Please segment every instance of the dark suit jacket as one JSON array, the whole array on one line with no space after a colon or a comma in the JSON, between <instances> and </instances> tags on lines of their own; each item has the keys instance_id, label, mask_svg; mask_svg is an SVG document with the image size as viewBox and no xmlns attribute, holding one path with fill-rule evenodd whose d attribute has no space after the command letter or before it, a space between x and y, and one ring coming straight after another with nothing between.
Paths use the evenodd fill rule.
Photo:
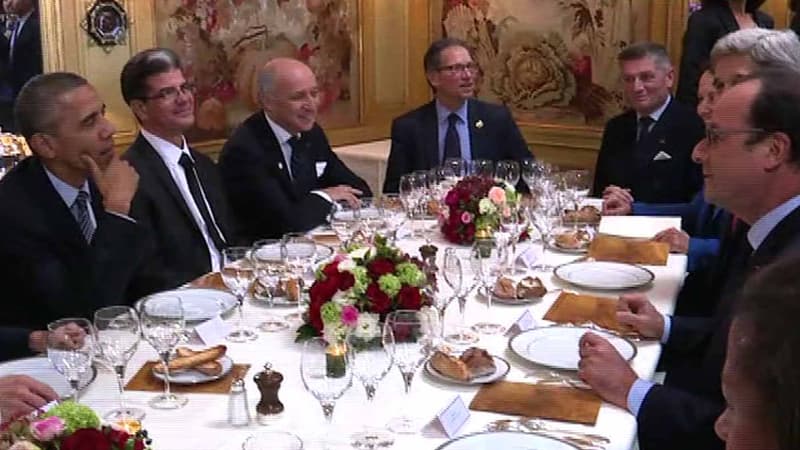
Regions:
<instances>
[{"instance_id":1,"label":"dark suit jacket","mask_svg":"<svg viewBox=\"0 0 800 450\"><path fill-rule=\"evenodd\" d=\"M324 172L318 177L316 172L307 174L304 178L313 180L309 186L297 186L292 182L288 170L289 162L285 161L278 141L262 111L257 111L241 124L224 145L219 161L220 169L230 202L246 237L252 240L263 238L277 238L288 232L307 231L325 222L333 205L311 191L339 185L348 185L362 191L364 196L372 196L369 186L346 166L332 150L322 128L316 125L309 131L301 134L300 142L304 150L307 170L316 171L316 164L325 164Z\"/></svg>"},{"instance_id":2,"label":"dark suit jacket","mask_svg":"<svg viewBox=\"0 0 800 450\"><path fill-rule=\"evenodd\" d=\"M28 345L29 336L32 331L28 329L6 326L0 326L0 362L31 355Z\"/></svg>"},{"instance_id":3,"label":"dark suit jacket","mask_svg":"<svg viewBox=\"0 0 800 450\"><path fill-rule=\"evenodd\" d=\"M42 164L35 155L18 163L0 182L0 222L4 231L0 236L0 260L5 262L0 274L0 286L4 286L0 305L0 324L44 330L49 322L66 317L85 317L91 319L94 310L109 305L125 304L125 290L149 249L146 229L139 224L105 211L102 206L102 199L94 184L90 182L92 206L97 223L97 227L90 246L85 240L74 217L47 177Z\"/></svg>"},{"instance_id":4,"label":"dark suit jacket","mask_svg":"<svg viewBox=\"0 0 800 450\"><path fill-rule=\"evenodd\" d=\"M144 269L138 273L129 292L130 298L138 298L153 292L177 287L211 271L209 252L201 232L161 157L143 136L139 136L123 156L136 170L140 177L138 189L131 208L131 216L150 229L154 240L155 251ZM190 149L197 173L217 224L228 244L233 245L238 244L236 232L216 166L207 156Z\"/></svg>"},{"instance_id":5,"label":"dark suit jacket","mask_svg":"<svg viewBox=\"0 0 800 450\"><path fill-rule=\"evenodd\" d=\"M647 394L637 417L640 449L644 450L665 449L722 449L725 445L714 435L713 424L724 408L724 401L721 390L721 372L725 359L728 333L736 296L747 279L761 268L783 257L800 253L800 207L780 222L752 255L744 251L742 243L746 241L746 227L740 227L740 232L725 238L720 255L721 264L712 278L712 286L718 300L714 316L707 318L673 317L671 332L665 351L673 356L680 355L679 365L670 368L664 386L657 385Z\"/></svg>"},{"instance_id":6,"label":"dark suit jacket","mask_svg":"<svg viewBox=\"0 0 800 450\"><path fill-rule=\"evenodd\" d=\"M683 39L682 55L679 72L679 81L676 94L676 98L685 104L695 106L697 102L697 86L703 70L707 68L711 51L715 43L722 37L739 29L738 25L729 6L721 4L713 4L693 13L689 16L687 27ZM773 19L768 15L760 11L755 11L750 13L759 27L772 29L774 25Z\"/></svg>"},{"instance_id":7,"label":"dark suit jacket","mask_svg":"<svg viewBox=\"0 0 800 450\"><path fill-rule=\"evenodd\" d=\"M601 196L604 189L610 184L630 189L633 196L637 201L651 203L687 203L702 187L702 168L691 159L692 148L704 137L704 123L694 110L672 99L658 120L642 141L636 143L637 125L637 115L632 109L611 119L605 127L595 169L593 191L595 196ZM662 151L670 155L671 159L653 160Z\"/></svg>"},{"instance_id":8,"label":"dark suit jacket","mask_svg":"<svg viewBox=\"0 0 800 450\"><path fill-rule=\"evenodd\" d=\"M392 124L391 135L391 146L383 192L397 192L399 180L402 175L418 170L429 170L441 165L439 153L438 123L435 100L394 119ZM520 160L532 158L533 154L528 148L508 109L504 106L472 99L467 102L472 160L483 159L495 161L506 160ZM479 121L483 123L482 127L475 126Z\"/></svg>"},{"instance_id":9,"label":"dark suit jacket","mask_svg":"<svg viewBox=\"0 0 800 450\"><path fill-rule=\"evenodd\" d=\"M9 81L14 100L23 85L32 77L43 72L43 65L40 24L38 11L34 11L25 23L15 41L13 62L9 60L10 39L4 35L6 31L4 27L0 27L0 61L6 69L4 79Z\"/></svg>"}]
</instances>

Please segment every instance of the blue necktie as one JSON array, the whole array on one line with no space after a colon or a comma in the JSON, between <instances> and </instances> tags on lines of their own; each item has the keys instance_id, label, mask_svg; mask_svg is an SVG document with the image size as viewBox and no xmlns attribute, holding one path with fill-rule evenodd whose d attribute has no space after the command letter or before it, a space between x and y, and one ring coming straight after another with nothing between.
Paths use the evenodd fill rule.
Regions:
<instances>
[{"instance_id":1,"label":"blue necktie","mask_svg":"<svg viewBox=\"0 0 800 450\"><path fill-rule=\"evenodd\" d=\"M89 208L88 192L81 190L70 208L70 209L78 224L82 234L88 243L92 243L91 242L95 229L92 223L88 208Z\"/></svg>"}]
</instances>

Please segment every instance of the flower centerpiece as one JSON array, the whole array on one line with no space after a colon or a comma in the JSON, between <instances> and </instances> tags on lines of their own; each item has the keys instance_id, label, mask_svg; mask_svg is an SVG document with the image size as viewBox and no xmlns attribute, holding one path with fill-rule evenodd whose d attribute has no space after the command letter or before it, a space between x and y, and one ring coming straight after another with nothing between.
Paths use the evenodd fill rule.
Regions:
<instances>
[{"instance_id":1,"label":"flower centerpiece","mask_svg":"<svg viewBox=\"0 0 800 450\"><path fill-rule=\"evenodd\" d=\"M431 302L422 292L430 281L424 271L425 266L423 262L402 252L398 248L388 245L385 238L376 235L373 245L358 246L349 249L347 253L336 255L333 260L320 266L316 273L316 279L309 291L310 303L305 323L297 330L297 342L321 335L329 342L342 342L348 333L370 338L380 334L379 323L389 312L400 309L418 310Z\"/></svg>"},{"instance_id":2,"label":"flower centerpiece","mask_svg":"<svg viewBox=\"0 0 800 450\"><path fill-rule=\"evenodd\" d=\"M497 182L487 178L474 176L468 176L459 181L445 196L445 206L440 216L440 228L446 239L452 243L461 244L471 244L477 235L489 233L500 225L501 215L508 217L511 213L511 207L517 203L519 199L514 187L502 182Z\"/></svg>"},{"instance_id":3,"label":"flower centerpiece","mask_svg":"<svg viewBox=\"0 0 800 450\"><path fill-rule=\"evenodd\" d=\"M115 450L149 450L151 442L145 430L131 429L139 427L129 423L125 426L115 425L101 425L101 421L91 408L71 401L66 401L55 406L44 412L38 412L6 422L0 428L0 450L90 450L94 449Z\"/></svg>"}]
</instances>

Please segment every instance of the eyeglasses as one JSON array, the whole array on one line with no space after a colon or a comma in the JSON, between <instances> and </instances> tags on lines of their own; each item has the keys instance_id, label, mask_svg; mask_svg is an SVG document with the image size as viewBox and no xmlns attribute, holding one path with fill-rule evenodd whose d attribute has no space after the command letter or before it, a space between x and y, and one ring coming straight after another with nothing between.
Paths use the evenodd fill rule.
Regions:
<instances>
[{"instance_id":1,"label":"eyeglasses","mask_svg":"<svg viewBox=\"0 0 800 450\"><path fill-rule=\"evenodd\" d=\"M715 145L717 144L728 135L739 134L749 134L764 135L768 134L768 131L761 128L743 128L741 129L731 128L707 127L705 132L706 136L706 140L709 145Z\"/></svg>"},{"instance_id":2,"label":"eyeglasses","mask_svg":"<svg viewBox=\"0 0 800 450\"><path fill-rule=\"evenodd\" d=\"M437 70L440 72L444 72L450 75L463 73L467 72L471 74L477 73L479 69L476 63L471 62L466 64L455 64L439 67Z\"/></svg>"},{"instance_id":3,"label":"eyeglasses","mask_svg":"<svg viewBox=\"0 0 800 450\"><path fill-rule=\"evenodd\" d=\"M163 88L158 91L154 95L143 97L142 100L163 100L169 102L173 101L177 98L179 94L187 95L188 94L194 94L196 90L196 85L191 82L186 82L176 88L175 86Z\"/></svg>"}]
</instances>

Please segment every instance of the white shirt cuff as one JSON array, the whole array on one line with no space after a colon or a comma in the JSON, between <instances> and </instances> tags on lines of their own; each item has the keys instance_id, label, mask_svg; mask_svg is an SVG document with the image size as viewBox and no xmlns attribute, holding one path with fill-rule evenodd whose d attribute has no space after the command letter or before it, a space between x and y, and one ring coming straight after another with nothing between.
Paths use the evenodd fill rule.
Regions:
<instances>
[{"instance_id":1,"label":"white shirt cuff","mask_svg":"<svg viewBox=\"0 0 800 450\"><path fill-rule=\"evenodd\" d=\"M627 397L627 406L629 411L636 417L646 396L655 383L639 378L632 384Z\"/></svg>"},{"instance_id":2,"label":"white shirt cuff","mask_svg":"<svg viewBox=\"0 0 800 450\"><path fill-rule=\"evenodd\" d=\"M136 222L137 224L136 220L126 215L119 213L107 210L104 211L115 216L116 216L129 221L135 224Z\"/></svg>"},{"instance_id":3,"label":"white shirt cuff","mask_svg":"<svg viewBox=\"0 0 800 450\"><path fill-rule=\"evenodd\" d=\"M670 315L663 314L664 327L660 341L662 344L666 344L669 338L671 330L671 321L672 319Z\"/></svg>"}]
</instances>

